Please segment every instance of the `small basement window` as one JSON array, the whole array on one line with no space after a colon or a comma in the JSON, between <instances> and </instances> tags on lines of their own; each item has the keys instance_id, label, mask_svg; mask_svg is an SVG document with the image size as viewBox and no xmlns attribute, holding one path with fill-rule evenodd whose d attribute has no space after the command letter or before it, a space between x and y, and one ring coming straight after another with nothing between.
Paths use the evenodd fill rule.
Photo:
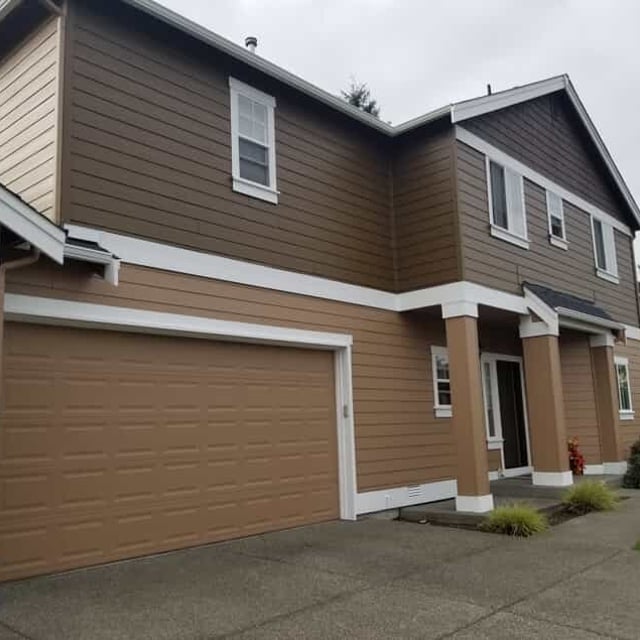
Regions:
<instances>
[{"instance_id":1,"label":"small basement window","mask_svg":"<svg viewBox=\"0 0 640 640\"><path fill-rule=\"evenodd\" d=\"M563 201L561 197L552 191L546 191L546 198L548 219L549 237L550 243L563 249L567 250L568 244L566 234L564 211Z\"/></svg>"},{"instance_id":2,"label":"small basement window","mask_svg":"<svg viewBox=\"0 0 640 640\"><path fill-rule=\"evenodd\" d=\"M452 413L450 382L449 365L447 349L443 347L435 347L431 347L432 363L432 373L434 388L434 408L436 417L451 417Z\"/></svg>"},{"instance_id":3,"label":"small basement window","mask_svg":"<svg viewBox=\"0 0 640 640\"><path fill-rule=\"evenodd\" d=\"M233 78L229 78L231 109L231 126L232 168L233 190L241 193L273 203L277 203L278 197L276 182L274 113L276 102L274 98L255 89Z\"/></svg>"},{"instance_id":4,"label":"small basement window","mask_svg":"<svg viewBox=\"0 0 640 640\"><path fill-rule=\"evenodd\" d=\"M611 225L596 217L592 217L592 228L594 255L597 275L604 279L617 284L619 282L618 275L616 251L614 230Z\"/></svg>"},{"instance_id":5,"label":"small basement window","mask_svg":"<svg viewBox=\"0 0 640 640\"><path fill-rule=\"evenodd\" d=\"M615 367L616 371L618 388L619 410L620 419L625 420L630 420L634 418L632 403L630 381L629 376L628 359L621 357L615 357Z\"/></svg>"},{"instance_id":6,"label":"small basement window","mask_svg":"<svg viewBox=\"0 0 640 640\"><path fill-rule=\"evenodd\" d=\"M524 190L523 177L514 171L494 161L487 158L488 191L491 231L491 235L526 249L529 248L524 197Z\"/></svg>"}]
</instances>

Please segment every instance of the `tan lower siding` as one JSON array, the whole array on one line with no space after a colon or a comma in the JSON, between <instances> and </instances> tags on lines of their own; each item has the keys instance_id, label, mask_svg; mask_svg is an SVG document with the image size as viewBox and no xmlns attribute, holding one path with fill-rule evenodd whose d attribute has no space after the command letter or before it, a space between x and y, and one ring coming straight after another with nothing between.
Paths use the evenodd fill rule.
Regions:
<instances>
[{"instance_id":1,"label":"tan lower siding","mask_svg":"<svg viewBox=\"0 0 640 640\"><path fill-rule=\"evenodd\" d=\"M625 451L625 455L628 455L628 448L636 441L640 438L640 341L628 340L626 345L616 345L615 350L615 355L629 358L629 372L632 395L632 405L635 411L635 416L633 420L625 420L618 422L622 437L622 443Z\"/></svg>"},{"instance_id":2,"label":"tan lower siding","mask_svg":"<svg viewBox=\"0 0 640 640\"><path fill-rule=\"evenodd\" d=\"M43 267L14 273L8 285L9 292L52 297L178 313L212 317L220 319L290 327L294 328L352 334L354 339L353 358L358 490L362 491L442 480L454 477L454 453L449 419L435 419L428 348L430 344L446 345L443 322L390 312L154 270L122 265L119 287L113 287L96 278L92 278L85 267L74 268Z\"/></svg>"},{"instance_id":3,"label":"tan lower siding","mask_svg":"<svg viewBox=\"0 0 640 640\"><path fill-rule=\"evenodd\" d=\"M588 464L598 464L602 462L600 446L589 340L589 335L563 331L560 337L560 352L564 392L566 427L568 437L578 437L580 444L580 448Z\"/></svg>"}]
</instances>

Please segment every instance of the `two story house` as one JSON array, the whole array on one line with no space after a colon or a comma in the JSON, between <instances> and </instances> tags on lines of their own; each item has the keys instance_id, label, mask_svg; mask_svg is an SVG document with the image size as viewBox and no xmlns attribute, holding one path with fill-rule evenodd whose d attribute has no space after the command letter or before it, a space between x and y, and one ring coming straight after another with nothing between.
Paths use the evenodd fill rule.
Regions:
<instances>
[{"instance_id":1,"label":"two story house","mask_svg":"<svg viewBox=\"0 0 640 640\"><path fill-rule=\"evenodd\" d=\"M0 12L0 288L3 338L0 344L0 581L410 505L455 497L459 510L482 512L493 509L490 478L528 474L535 485L571 485L566 439L578 436L590 474L622 473L629 445L639 436L640 324L632 240L640 225L640 211L566 75L444 107L396 127L386 124L248 51L148 0L9 0Z\"/></svg>"}]
</instances>

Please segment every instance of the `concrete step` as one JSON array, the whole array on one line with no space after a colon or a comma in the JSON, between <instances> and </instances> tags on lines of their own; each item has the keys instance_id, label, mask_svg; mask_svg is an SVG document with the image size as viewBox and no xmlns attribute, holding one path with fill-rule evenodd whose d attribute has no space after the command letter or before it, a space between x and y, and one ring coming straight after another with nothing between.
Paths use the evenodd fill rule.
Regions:
<instances>
[{"instance_id":1,"label":"concrete step","mask_svg":"<svg viewBox=\"0 0 640 640\"><path fill-rule=\"evenodd\" d=\"M484 520L487 514L480 514L467 512L455 511L455 499L400 508L399 519L405 521L462 528L476 529ZM495 506L501 506L516 503L525 503L550 516L562 510L561 502L557 499L537 498L522 499L510 496L494 496Z\"/></svg>"}]
</instances>

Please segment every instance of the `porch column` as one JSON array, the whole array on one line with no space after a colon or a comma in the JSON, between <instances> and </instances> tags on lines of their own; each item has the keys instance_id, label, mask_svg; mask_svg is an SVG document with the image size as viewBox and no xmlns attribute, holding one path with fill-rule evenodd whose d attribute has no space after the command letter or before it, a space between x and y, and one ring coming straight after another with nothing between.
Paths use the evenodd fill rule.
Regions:
<instances>
[{"instance_id":1,"label":"porch column","mask_svg":"<svg viewBox=\"0 0 640 640\"><path fill-rule=\"evenodd\" d=\"M533 484L548 486L568 486L574 483L568 460L563 390L557 330L541 331L532 331L533 336L524 334L521 325L531 447L531 453L533 465Z\"/></svg>"},{"instance_id":2,"label":"porch column","mask_svg":"<svg viewBox=\"0 0 640 640\"><path fill-rule=\"evenodd\" d=\"M614 338L612 334L602 334L590 338L591 354L599 437L603 464L603 473L608 474L620 474L626 472L626 464L623 453L623 447L620 435L617 380L614 361Z\"/></svg>"},{"instance_id":3,"label":"porch column","mask_svg":"<svg viewBox=\"0 0 640 640\"><path fill-rule=\"evenodd\" d=\"M456 452L457 484L456 509L460 511L486 512L493 510L493 497L490 491L488 476L488 462L482 393L477 323L478 310L476 304L466 303L443 305L442 311L446 327L452 409L452 429Z\"/></svg>"}]
</instances>

